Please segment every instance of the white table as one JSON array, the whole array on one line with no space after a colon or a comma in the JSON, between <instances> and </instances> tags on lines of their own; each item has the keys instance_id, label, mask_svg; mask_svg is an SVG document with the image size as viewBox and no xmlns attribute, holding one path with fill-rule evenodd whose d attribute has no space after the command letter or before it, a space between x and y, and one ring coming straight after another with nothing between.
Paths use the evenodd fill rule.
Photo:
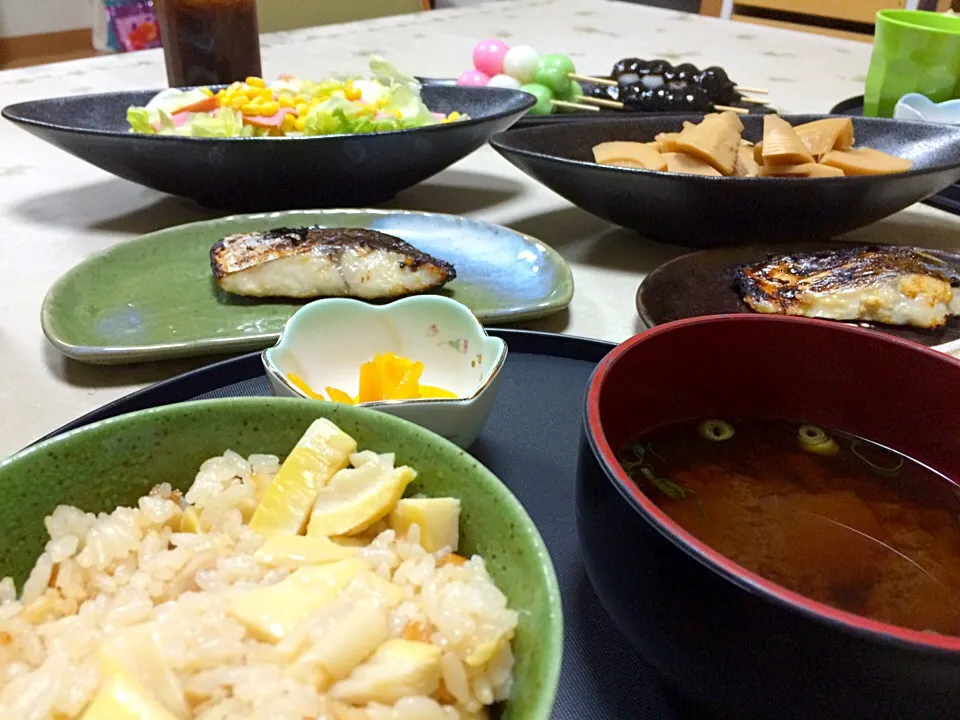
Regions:
<instances>
[{"instance_id":1,"label":"white table","mask_svg":"<svg viewBox=\"0 0 960 720\"><path fill-rule=\"evenodd\" d=\"M472 46L488 35L571 56L583 72L601 72L624 55L721 65L742 84L769 88L775 105L785 112L824 112L841 99L861 93L871 47L862 43L736 23L603 0L519 0L264 36L264 74L269 77L285 71L318 78L336 72L363 72L370 52L383 54L411 73L430 76L454 76L469 66ZM209 362L211 358L120 367L87 366L61 357L45 340L38 321L43 295L58 276L89 255L141 233L213 216L192 204L120 180L63 153L5 122L0 125L0 225L3 229L0 274L0 457L6 456L62 424L135 389ZM645 274L681 250L649 242L580 211L519 172L486 147L427 182L400 195L389 206L461 214L511 226L540 238L560 251L573 267L577 291L569 311L525 326L619 342L642 328L633 306L636 287ZM161 52L146 52L0 72L0 105L57 95L165 86ZM960 218L918 205L858 234L877 242L916 242L935 247L957 245Z\"/></svg>"}]
</instances>

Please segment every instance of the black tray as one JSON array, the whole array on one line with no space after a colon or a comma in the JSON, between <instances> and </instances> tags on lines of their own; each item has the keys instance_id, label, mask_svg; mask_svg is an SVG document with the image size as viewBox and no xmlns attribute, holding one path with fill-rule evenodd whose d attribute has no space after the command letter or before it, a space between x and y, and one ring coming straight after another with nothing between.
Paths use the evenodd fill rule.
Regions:
<instances>
[{"instance_id":1,"label":"black tray","mask_svg":"<svg viewBox=\"0 0 960 720\"><path fill-rule=\"evenodd\" d=\"M553 719L558 720L623 720L633 718L648 720L703 720L703 715L681 710L680 703L643 660L636 656L602 610L582 566L575 524L574 483L585 388L596 363L613 348L612 344L551 334L491 329L490 334L503 338L510 347L500 389L489 422L470 452L502 479L525 507L541 531L557 571L564 605L564 659ZM52 433L49 437L90 423L145 408L186 401L239 396L267 396L271 394L258 352L196 370L139 391L97 410ZM645 579L637 578L639 592Z\"/></svg>"},{"instance_id":2,"label":"black tray","mask_svg":"<svg viewBox=\"0 0 960 720\"><path fill-rule=\"evenodd\" d=\"M941 210L955 214L960 215L960 183L957 183L922 202ZM864 95L849 98L840 102L831 109L830 113L855 116L863 116Z\"/></svg>"},{"instance_id":3,"label":"black tray","mask_svg":"<svg viewBox=\"0 0 960 720\"><path fill-rule=\"evenodd\" d=\"M513 124L512 128L520 128L574 122L587 122L599 120L607 120L618 115L624 115L632 117L652 116L689 115L690 111L664 112L634 111L627 113L621 110L601 108L597 112L587 111L576 111L545 115L536 115L526 114ZM747 110L751 114L765 114L777 111L764 105L736 103L733 105ZM457 80L449 78L433 78L419 77L420 82L425 85L455 85ZM589 93L594 86L593 82L580 82L584 93ZM606 77L602 74L594 74L590 77Z\"/></svg>"}]
</instances>

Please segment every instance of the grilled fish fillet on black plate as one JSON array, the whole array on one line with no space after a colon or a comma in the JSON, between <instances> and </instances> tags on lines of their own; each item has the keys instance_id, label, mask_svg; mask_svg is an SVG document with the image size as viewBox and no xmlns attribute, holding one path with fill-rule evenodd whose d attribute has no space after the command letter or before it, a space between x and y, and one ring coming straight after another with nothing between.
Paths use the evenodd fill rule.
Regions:
<instances>
[{"instance_id":1,"label":"grilled fish fillet on black plate","mask_svg":"<svg viewBox=\"0 0 960 720\"><path fill-rule=\"evenodd\" d=\"M304 298L325 297L349 297L367 300L390 299L438 288L457 277L453 265L422 252L399 238L374 230L346 228L283 228L274 230L231 235L217 242L210 250L211 267L219 286L226 292L243 296Z\"/></svg>"},{"instance_id":2,"label":"grilled fish fillet on black plate","mask_svg":"<svg viewBox=\"0 0 960 720\"><path fill-rule=\"evenodd\" d=\"M741 266L736 273L739 289L744 302L756 312L838 320L870 321L893 325L909 325L924 328L942 328L949 316L960 312L960 283L955 268L937 257L916 248L893 246L861 247L804 254L772 255L761 263Z\"/></svg>"}]
</instances>

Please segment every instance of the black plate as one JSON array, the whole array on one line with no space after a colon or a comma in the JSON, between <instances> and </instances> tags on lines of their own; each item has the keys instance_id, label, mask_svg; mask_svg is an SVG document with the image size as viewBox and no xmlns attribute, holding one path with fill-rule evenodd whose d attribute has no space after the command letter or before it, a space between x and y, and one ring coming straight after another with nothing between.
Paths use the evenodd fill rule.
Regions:
<instances>
[{"instance_id":1,"label":"black plate","mask_svg":"<svg viewBox=\"0 0 960 720\"><path fill-rule=\"evenodd\" d=\"M699 123L703 115L625 118L587 123L565 124L511 130L492 137L491 145L521 170L586 211L659 241L699 248L823 239L873 223L937 192L960 179L960 128L868 118L853 118L857 143L912 160L915 169L893 175L809 179L709 177L605 166L593 162L592 147L603 142L618 140L649 142L660 132L679 132L685 119ZM761 138L762 116L742 116L745 140L757 141ZM825 115L783 116L794 125L820 119Z\"/></svg>"},{"instance_id":2,"label":"black plate","mask_svg":"<svg viewBox=\"0 0 960 720\"><path fill-rule=\"evenodd\" d=\"M158 91L123 92L32 101L6 107L1 115L49 143L118 176L161 191L189 198L209 207L248 211L301 208L375 205L432 176L483 145L490 136L509 127L535 103L531 95L516 90L435 86L423 87L423 100L435 112L448 113L455 110L470 115L469 120L395 132L298 138L186 138L131 134L126 123L127 107L145 105Z\"/></svg>"},{"instance_id":3,"label":"black plate","mask_svg":"<svg viewBox=\"0 0 960 720\"><path fill-rule=\"evenodd\" d=\"M494 329L491 334L504 338L510 350L493 412L479 440L469 450L510 487L536 523L549 550L561 587L564 615L564 656L558 694L553 714L554 720L622 720L633 717L648 720L705 720L702 715L682 711L678 700L664 687L651 668L634 654L602 609L583 568L575 526L574 488L583 399L587 382L597 362L614 346L606 343L556 335ZM259 355L255 353L200 369L140 391L104 407L58 430L54 435L95 421L146 408L190 400L242 396L266 396L271 394ZM643 578L637 578L638 591L642 591Z\"/></svg>"},{"instance_id":4,"label":"black plate","mask_svg":"<svg viewBox=\"0 0 960 720\"><path fill-rule=\"evenodd\" d=\"M739 265L761 261L770 253L798 253L851 247L851 243L830 242L773 246L752 246L691 253L667 262L648 275L640 285L636 298L636 307L641 318L649 327L689 317L729 314L753 313L742 300L736 286L735 273ZM949 317L946 327L937 330L858 323L862 326L929 346L960 339L960 317ZM929 249L925 252L943 259L948 263L952 272L960 272L960 253Z\"/></svg>"},{"instance_id":5,"label":"black plate","mask_svg":"<svg viewBox=\"0 0 960 720\"><path fill-rule=\"evenodd\" d=\"M609 119L624 114L622 110L599 108L597 112L584 110L558 113L547 115L536 115L526 114L517 121L513 127L520 128L574 122L586 122ZM744 108L751 114L766 114L777 111L773 108L761 105L739 102L732 106ZM448 78L421 78L419 80L424 84L452 86L456 85L456 80ZM635 111L629 113L630 117L660 117L687 113ZM594 87L594 83L580 82L584 93L589 93ZM590 74L591 77L606 77L602 74Z\"/></svg>"},{"instance_id":6,"label":"black plate","mask_svg":"<svg viewBox=\"0 0 960 720\"><path fill-rule=\"evenodd\" d=\"M960 215L960 183L951 186L931 197L922 201L931 206L944 211ZM860 95L850 98L839 103L829 112L833 114L838 114L856 116L863 116L864 96Z\"/></svg>"}]
</instances>

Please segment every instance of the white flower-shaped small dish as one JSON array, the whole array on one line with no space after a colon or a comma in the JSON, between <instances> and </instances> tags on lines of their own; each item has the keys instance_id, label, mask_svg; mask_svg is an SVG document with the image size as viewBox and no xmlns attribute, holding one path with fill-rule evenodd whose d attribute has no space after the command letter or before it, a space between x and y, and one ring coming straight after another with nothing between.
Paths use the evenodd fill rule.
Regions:
<instances>
[{"instance_id":1,"label":"white flower-shaped small dish","mask_svg":"<svg viewBox=\"0 0 960 720\"><path fill-rule=\"evenodd\" d=\"M378 354L389 352L424 364L422 384L443 388L457 395L456 399L423 399L368 402L360 404L416 423L466 448L477 439L490 413L508 348L503 340L489 336L472 312L460 303L436 294L410 297L379 306L352 299L321 299L303 307L289 319L277 344L261 353L264 367L276 395L299 398L309 397L288 379L288 373L296 374L318 393L331 386L354 396L358 394L360 367Z\"/></svg>"},{"instance_id":2,"label":"white flower-shaped small dish","mask_svg":"<svg viewBox=\"0 0 960 720\"><path fill-rule=\"evenodd\" d=\"M938 103L932 101L924 95L917 93L910 93L900 98L895 107L893 118L900 120L908 120L932 123L960 125L960 99L950 100Z\"/></svg>"}]
</instances>

